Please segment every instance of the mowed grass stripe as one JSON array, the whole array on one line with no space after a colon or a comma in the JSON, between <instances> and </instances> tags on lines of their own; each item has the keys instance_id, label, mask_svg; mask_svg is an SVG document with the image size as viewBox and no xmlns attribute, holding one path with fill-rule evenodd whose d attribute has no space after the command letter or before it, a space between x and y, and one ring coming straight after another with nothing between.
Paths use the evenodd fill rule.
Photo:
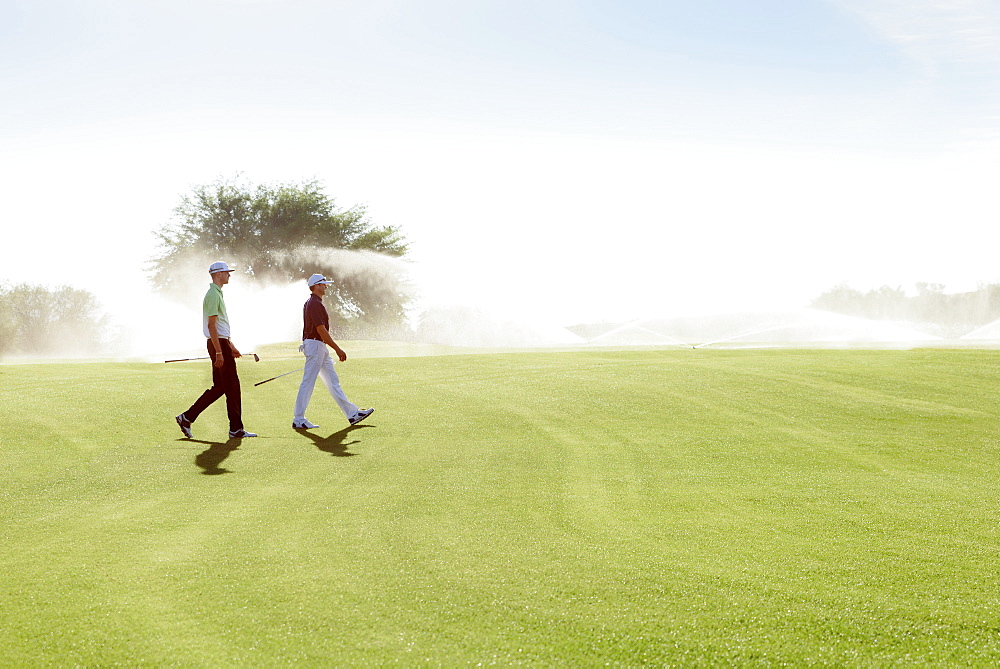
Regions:
<instances>
[{"instance_id":1,"label":"mowed grass stripe","mask_svg":"<svg viewBox=\"0 0 1000 669\"><path fill-rule=\"evenodd\" d=\"M178 664L458 662L605 663L991 663L999 658L996 558L997 422L989 400L998 382L997 353L986 351L722 351L696 350L353 359L338 368L349 397L379 408L364 427L351 430L319 385L309 417L324 426L311 437L289 430L296 375L252 389L253 382L295 367L293 359L242 367L247 425L263 435L232 450L224 446L225 412L220 403L195 424L200 444L182 440L172 420L207 384L207 371L195 363L170 366L101 364L1 367L19 393L4 395L3 429L4 581L0 659L7 663ZM68 408L54 421L38 413L39 400Z\"/></svg>"}]
</instances>

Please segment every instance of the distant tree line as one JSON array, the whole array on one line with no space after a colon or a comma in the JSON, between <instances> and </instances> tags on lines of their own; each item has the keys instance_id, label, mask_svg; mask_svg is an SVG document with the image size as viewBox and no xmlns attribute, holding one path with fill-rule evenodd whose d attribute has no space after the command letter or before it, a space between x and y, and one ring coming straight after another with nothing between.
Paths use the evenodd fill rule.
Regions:
<instances>
[{"instance_id":1,"label":"distant tree line","mask_svg":"<svg viewBox=\"0 0 1000 669\"><path fill-rule=\"evenodd\" d=\"M62 354L80 357L102 353L109 343L110 331L108 319L102 314L97 299L89 292L64 286L52 289L43 286L22 283L12 286L0 285L0 355L19 355L26 356Z\"/></svg>"},{"instance_id":2,"label":"distant tree line","mask_svg":"<svg viewBox=\"0 0 1000 669\"><path fill-rule=\"evenodd\" d=\"M975 291L951 294L946 294L944 284L916 283L916 295L910 295L901 287L884 286L868 291L860 291L841 283L812 300L811 307L848 315L880 320L901 321L932 326L947 333L973 329L1000 319L1000 284L983 284Z\"/></svg>"}]
</instances>

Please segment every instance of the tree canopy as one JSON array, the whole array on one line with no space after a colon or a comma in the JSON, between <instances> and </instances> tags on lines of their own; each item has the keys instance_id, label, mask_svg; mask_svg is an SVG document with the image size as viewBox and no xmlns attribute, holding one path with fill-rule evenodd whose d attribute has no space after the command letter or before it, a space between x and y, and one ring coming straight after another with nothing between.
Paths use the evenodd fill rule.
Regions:
<instances>
[{"instance_id":1,"label":"tree canopy","mask_svg":"<svg viewBox=\"0 0 1000 669\"><path fill-rule=\"evenodd\" d=\"M168 293L187 282L191 258L221 260L235 264L247 279L285 283L298 282L317 272L334 280L325 299L342 318L339 330L369 336L404 322L407 293L401 266L388 260L404 256L408 246L397 227L373 225L362 205L340 209L316 179L299 183L254 185L238 179L219 179L211 184L196 186L174 210L175 220L157 232L162 252L152 260L151 279L157 290Z\"/></svg>"}]
</instances>

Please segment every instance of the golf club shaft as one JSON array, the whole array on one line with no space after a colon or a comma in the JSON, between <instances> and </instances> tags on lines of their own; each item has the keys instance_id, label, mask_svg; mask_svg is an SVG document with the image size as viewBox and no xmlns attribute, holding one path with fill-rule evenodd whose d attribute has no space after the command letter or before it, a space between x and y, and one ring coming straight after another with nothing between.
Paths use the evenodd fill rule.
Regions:
<instances>
[{"instance_id":1,"label":"golf club shaft","mask_svg":"<svg viewBox=\"0 0 1000 669\"><path fill-rule=\"evenodd\" d=\"M276 376L254 384L254 386L258 386L268 382L299 371L303 371L304 367L300 368Z\"/></svg>"},{"instance_id":2,"label":"golf club shaft","mask_svg":"<svg viewBox=\"0 0 1000 669\"><path fill-rule=\"evenodd\" d=\"M164 363L180 362L185 361L192 361L210 359L209 355L201 357L184 359L165 360ZM241 355L244 357L251 356L254 358L255 362L259 362L259 356L255 353L249 353Z\"/></svg>"}]
</instances>

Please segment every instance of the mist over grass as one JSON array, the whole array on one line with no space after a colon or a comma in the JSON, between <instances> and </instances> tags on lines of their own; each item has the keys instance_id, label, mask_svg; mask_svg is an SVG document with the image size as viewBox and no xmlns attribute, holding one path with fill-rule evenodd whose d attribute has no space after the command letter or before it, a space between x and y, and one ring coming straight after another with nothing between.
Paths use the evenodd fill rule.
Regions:
<instances>
[{"instance_id":1,"label":"mist over grass","mask_svg":"<svg viewBox=\"0 0 1000 669\"><path fill-rule=\"evenodd\" d=\"M211 263L220 260L228 262L236 268L223 291L236 345L245 352L269 343L292 341L301 338L303 305L311 294L305 280L324 263L335 263L344 276L377 292L401 288L412 293L414 289L406 280L407 265L400 259L370 252L304 247L278 254L282 259L302 265L301 280L287 281L254 278L251 268L242 267L230 259L195 253L184 254L175 261L175 275L169 291L161 293L153 289L144 302L115 315L124 322L155 322L157 327L127 330L124 344L120 351L122 355L154 355L196 353L204 349L201 321L201 302L211 280L207 270ZM341 321L328 298L327 303L334 329Z\"/></svg>"},{"instance_id":2,"label":"mist over grass","mask_svg":"<svg viewBox=\"0 0 1000 669\"><path fill-rule=\"evenodd\" d=\"M555 305L561 296L543 285L522 301L523 310L484 299L465 303L425 281L425 268L411 261L367 251L302 247L274 256L280 261L300 266L303 278L292 282L257 279L239 265L224 290L236 344L244 353L272 343L297 341L301 336L301 309L309 294L304 278L321 266L336 266L339 277L373 292L401 297L407 305L406 318L391 327L366 330L361 338L487 349L585 345L600 346L915 346L937 341L943 345L990 346L1000 343L1000 329L982 321L998 310L997 285L983 285L979 291L950 295L938 284L919 284L917 297L886 287L864 293L841 284L812 302L820 308L726 312L713 311L707 303L698 314L675 313L652 295L643 309L648 316L626 321L564 323L544 311L547 304ZM6 359L84 358L160 360L205 355L201 321L201 302L210 280L206 267L218 260L234 263L229 259L192 252L174 258L174 277L167 292L151 284L140 293L90 294L92 318L64 325L41 323L32 350L7 348ZM358 338L350 319L338 314L329 296L326 301L336 338ZM0 327L0 344L7 335Z\"/></svg>"},{"instance_id":3,"label":"mist over grass","mask_svg":"<svg viewBox=\"0 0 1000 669\"><path fill-rule=\"evenodd\" d=\"M399 291L408 299L413 299L417 294L418 288L409 282L409 273L412 263L404 258L396 257L370 251L303 246L292 250L271 253L278 261L299 266L303 269L303 280L313 273L323 273L309 269L335 266L339 276L362 285L366 290L378 293L393 291Z\"/></svg>"},{"instance_id":4,"label":"mist over grass","mask_svg":"<svg viewBox=\"0 0 1000 669\"><path fill-rule=\"evenodd\" d=\"M300 281L288 282L256 279L229 259L190 252L174 260L174 273L169 290L161 293L154 285L141 299L122 304L111 303L110 317L117 327L118 341L101 351L101 357L121 358L138 357L152 361L157 358L203 355L204 343L201 327L201 301L211 281L206 268L219 259L238 267L223 290L236 344L245 353L269 343L296 341L301 338L302 306L310 294L304 278L322 266L336 265L339 276L376 293L400 293L410 306L406 322L385 332L385 339L418 342L433 345L480 347L516 347L580 343L581 339L558 325L537 323L496 309L487 304L466 305L450 303L447 295L429 295L415 276L413 262L367 251L304 247L276 254L277 259L301 266L304 275ZM344 322L329 299L326 300L334 333Z\"/></svg>"}]
</instances>

